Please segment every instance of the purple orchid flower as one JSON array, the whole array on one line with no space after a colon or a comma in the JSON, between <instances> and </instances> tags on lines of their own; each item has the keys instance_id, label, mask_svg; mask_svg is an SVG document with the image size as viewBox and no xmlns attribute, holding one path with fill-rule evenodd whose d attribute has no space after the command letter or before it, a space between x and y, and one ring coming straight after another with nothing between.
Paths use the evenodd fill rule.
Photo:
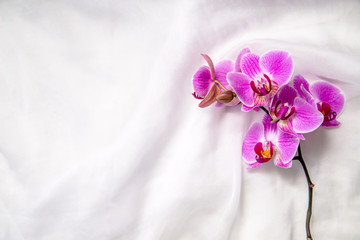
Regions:
<instances>
[{"instance_id":1,"label":"purple orchid flower","mask_svg":"<svg viewBox=\"0 0 360 240\"><path fill-rule=\"evenodd\" d=\"M251 53L250 49L249 48L245 48L241 50L237 57L235 64L235 72L242 72L241 69L241 61L243 56L249 53Z\"/></svg>"},{"instance_id":2,"label":"purple orchid flower","mask_svg":"<svg viewBox=\"0 0 360 240\"><path fill-rule=\"evenodd\" d=\"M323 121L323 116L314 106L303 99L297 96L296 90L290 86L286 85L275 95L270 106L269 111L273 122L277 120L279 129L283 131L294 135L304 140L302 133L307 133L313 131L319 127Z\"/></svg>"},{"instance_id":3,"label":"purple orchid flower","mask_svg":"<svg viewBox=\"0 0 360 240\"><path fill-rule=\"evenodd\" d=\"M248 169L254 168L259 166L273 159L274 159L274 164L280 167L289 168L292 164L292 160L296 153L298 145L300 140L295 136L291 134L281 131L277 127L277 123L272 123L271 118L266 114L262 123L254 123L250 128L243 142L242 148L242 152L245 162L249 164Z\"/></svg>"},{"instance_id":4,"label":"purple orchid flower","mask_svg":"<svg viewBox=\"0 0 360 240\"><path fill-rule=\"evenodd\" d=\"M205 54L201 54L208 64L208 66L203 66L198 69L193 78L193 84L195 92L193 94L194 97L198 99L202 99L198 107L205 107L209 106L217 100L218 96L221 103L236 102L236 99L232 101L234 97L231 91L232 89L228 83L226 79L227 73L234 70L234 64L231 60L226 60L219 63L215 66L209 56ZM227 93L220 94L224 92Z\"/></svg>"},{"instance_id":5,"label":"purple orchid flower","mask_svg":"<svg viewBox=\"0 0 360 240\"><path fill-rule=\"evenodd\" d=\"M284 51L270 51L260 57L256 54L250 53L241 56L240 65L241 72L232 72L227 75L227 79L230 85L234 90L240 100L243 104L243 110L248 111L256 107L268 105L271 99L276 93L279 88L289 82L293 71L293 63L290 54Z\"/></svg>"},{"instance_id":6,"label":"purple orchid flower","mask_svg":"<svg viewBox=\"0 0 360 240\"><path fill-rule=\"evenodd\" d=\"M344 106L345 99L344 96L338 88L327 82L321 81L315 82L310 85L301 75L296 75L294 78L294 86L298 92L301 97L311 104L312 104L324 115L324 119L321 126L326 127L331 127L340 125L336 118L341 112Z\"/></svg>"}]
</instances>

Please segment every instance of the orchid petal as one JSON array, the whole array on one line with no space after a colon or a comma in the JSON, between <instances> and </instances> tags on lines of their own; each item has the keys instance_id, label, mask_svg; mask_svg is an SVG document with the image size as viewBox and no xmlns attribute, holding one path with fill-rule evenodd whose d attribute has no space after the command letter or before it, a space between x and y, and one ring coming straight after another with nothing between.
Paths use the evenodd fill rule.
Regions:
<instances>
[{"instance_id":1,"label":"orchid petal","mask_svg":"<svg viewBox=\"0 0 360 240\"><path fill-rule=\"evenodd\" d=\"M314 99L314 98L310 92L306 90L304 86L301 86L301 89L303 94L303 98L309 103L315 106L316 104L315 100Z\"/></svg>"},{"instance_id":2,"label":"orchid petal","mask_svg":"<svg viewBox=\"0 0 360 240\"><path fill-rule=\"evenodd\" d=\"M237 72L241 72L241 69L240 65L242 57L246 54L251 52L249 48L246 48L242 49L242 50L237 57L235 64L235 71Z\"/></svg>"},{"instance_id":3,"label":"orchid petal","mask_svg":"<svg viewBox=\"0 0 360 240\"><path fill-rule=\"evenodd\" d=\"M278 137L277 141L278 142L274 143L281 157L281 162L284 164L291 162L291 161L295 155L300 141L299 138L291 134L284 132L280 131Z\"/></svg>"},{"instance_id":4,"label":"orchid petal","mask_svg":"<svg viewBox=\"0 0 360 240\"><path fill-rule=\"evenodd\" d=\"M242 73L233 72L227 74L227 78L228 82L235 92L242 103L248 106L253 106L254 102L254 93L250 86L250 82L252 81L248 76Z\"/></svg>"},{"instance_id":5,"label":"orchid petal","mask_svg":"<svg viewBox=\"0 0 360 240\"><path fill-rule=\"evenodd\" d=\"M259 63L259 56L255 54L251 53L247 53L249 54L245 54L242 58L240 64L241 71L252 79L257 79L258 76L262 74Z\"/></svg>"},{"instance_id":6,"label":"orchid petal","mask_svg":"<svg viewBox=\"0 0 360 240\"><path fill-rule=\"evenodd\" d=\"M300 97L305 98L304 91L304 90L308 92L310 91L309 88L309 84L305 78L303 76L299 75L295 75L293 81L294 87L297 91ZM301 88L303 87L304 89Z\"/></svg>"},{"instance_id":7,"label":"orchid petal","mask_svg":"<svg viewBox=\"0 0 360 240\"><path fill-rule=\"evenodd\" d=\"M275 83L279 86L285 85L289 82L294 69L292 60L291 56L288 52L282 51L271 51L261 56L259 63L261 68L265 74L268 74Z\"/></svg>"},{"instance_id":8,"label":"orchid petal","mask_svg":"<svg viewBox=\"0 0 360 240\"><path fill-rule=\"evenodd\" d=\"M285 86L283 86L279 92L279 97L278 97L283 103L287 103L286 102L291 106L294 104L294 100L297 96L297 93L295 89L287 85Z\"/></svg>"},{"instance_id":9,"label":"orchid petal","mask_svg":"<svg viewBox=\"0 0 360 240\"><path fill-rule=\"evenodd\" d=\"M295 132L300 133L307 133L313 131L319 127L322 123L324 119L324 118L323 114L318 111L317 108L312 105L299 97L294 100L294 106L296 109L296 111L295 115L292 120L293 120L293 128Z\"/></svg>"},{"instance_id":10,"label":"orchid petal","mask_svg":"<svg viewBox=\"0 0 360 240\"><path fill-rule=\"evenodd\" d=\"M278 126L281 131L290 134L292 134L297 137L303 140L305 140L304 136L300 133L294 130L293 121L294 120L290 118L290 119L285 120L281 120L278 122Z\"/></svg>"},{"instance_id":11,"label":"orchid petal","mask_svg":"<svg viewBox=\"0 0 360 240\"><path fill-rule=\"evenodd\" d=\"M286 163L283 161L280 155L281 154L277 154L274 159L274 164L277 166L285 168L290 168L292 165L292 161L290 161Z\"/></svg>"},{"instance_id":12,"label":"orchid petal","mask_svg":"<svg viewBox=\"0 0 360 240\"><path fill-rule=\"evenodd\" d=\"M277 132L277 122L271 123L271 117L267 115L265 115L262 122L264 126L264 135L266 140L271 142L276 138Z\"/></svg>"},{"instance_id":13,"label":"orchid petal","mask_svg":"<svg viewBox=\"0 0 360 240\"><path fill-rule=\"evenodd\" d=\"M256 106L249 107L243 104L241 108L242 111L247 112L248 112L254 109L255 108L256 110Z\"/></svg>"},{"instance_id":14,"label":"orchid petal","mask_svg":"<svg viewBox=\"0 0 360 240\"><path fill-rule=\"evenodd\" d=\"M228 89L229 85L226 78L227 73L232 72L234 69L234 64L233 62L229 60L226 60L216 64L215 69L215 79L219 81L226 89L227 87Z\"/></svg>"},{"instance_id":15,"label":"orchid petal","mask_svg":"<svg viewBox=\"0 0 360 240\"><path fill-rule=\"evenodd\" d=\"M253 163L252 163L248 165L247 169L252 169L260 166L264 163L260 163L257 162Z\"/></svg>"},{"instance_id":16,"label":"orchid petal","mask_svg":"<svg viewBox=\"0 0 360 240\"><path fill-rule=\"evenodd\" d=\"M249 164L256 163L256 157L257 155L254 150L255 145L262 140L263 140L264 130L262 124L258 123L254 123L250 128L243 142L242 149L242 154L245 161Z\"/></svg>"},{"instance_id":17,"label":"orchid petal","mask_svg":"<svg viewBox=\"0 0 360 240\"><path fill-rule=\"evenodd\" d=\"M211 78L211 75L208 67L204 66L201 66L195 74L193 78L193 84L195 92L201 97L205 97L208 92L213 81Z\"/></svg>"},{"instance_id":18,"label":"orchid petal","mask_svg":"<svg viewBox=\"0 0 360 240\"><path fill-rule=\"evenodd\" d=\"M320 125L323 127L335 127L340 125L340 121L339 123L336 119L334 119L330 121L325 121Z\"/></svg>"},{"instance_id":19,"label":"orchid petal","mask_svg":"<svg viewBox=\"0 0 360 240\"><path fill-rule=\"evenodd\" d=\"M321 102L326 102L331 105L331 110L336 112L338 114L342 111L344 104L345 101L344 96L338 88L327 82L321 81L320 81L313 83L310 87L310 91L314 97L320 101Z\"/></svg>"},{"instance_id":20,"label":"orchid petal","mask_svg":"<svg viewBox=\"0 0 360 240\"><path fill-rule=\"evenodd\" d=\"M254 99L254 106L252 107L257 107L264 106L268 105L269 101L269 97L267 96L260 96L256 94L255 98Z\"/></svg>"}]
</instances>

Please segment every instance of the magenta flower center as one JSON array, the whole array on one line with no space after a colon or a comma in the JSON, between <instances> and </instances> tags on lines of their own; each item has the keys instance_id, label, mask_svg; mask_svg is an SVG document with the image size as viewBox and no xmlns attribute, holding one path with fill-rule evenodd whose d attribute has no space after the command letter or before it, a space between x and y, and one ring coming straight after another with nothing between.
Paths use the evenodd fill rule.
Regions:
<instances>
[{"instance_id":1,"label":"magenta flower center","mask_svg":"<svg viewBox=\"0 0 360 240\"><path fill-rule=\"evenodd\" d=\"M270 78L265 74L264 73L262 78L261 76L260 79L256 81L256 83L253 81L250 82L250 85L253 91L259 95L262 96L264 96L270 93L272 86L272 84Z\"/></svg>"},{"instance_id":2,"label":"magenta flower center","mask_svg":"<svg viewBox=\"0 0 360 240\"><path fill-rule=\"evenodd\" d=\"M295 113L296 109L296 108L292 106L290 107L288 103L287 102L283 103L282 104L281 100L278 100L275 106L274 112L276 117L281 120L285 120L292 116Z\"/></svg>"},{"instance_id":3,"label":"magenta flower center","mask_svg":"<svg viewBox=\"0 0 360 240\"><path fill-rule=\"evenodd\" d=\"M255 158L258 163L264 163L269 161L272 157L274 152L272 143L268 141L267 141L263 143L262 142L258 142L254 147L254 150L256 154L257 154Z\"/></svg>"},{"instance_id":4,"label":"magenta flower center","mask_svg":"<svg viewBox=\"0 0 360 240\"><path fill-rule=\"evenodd\" d=\"M324 121L330 121L335 119L337 115L338 114L334 111L332 111L330 104L326 102L319 102L318 104L317 102L317 107L320 112L324 115Z\"/></svg>"}]
</instances>

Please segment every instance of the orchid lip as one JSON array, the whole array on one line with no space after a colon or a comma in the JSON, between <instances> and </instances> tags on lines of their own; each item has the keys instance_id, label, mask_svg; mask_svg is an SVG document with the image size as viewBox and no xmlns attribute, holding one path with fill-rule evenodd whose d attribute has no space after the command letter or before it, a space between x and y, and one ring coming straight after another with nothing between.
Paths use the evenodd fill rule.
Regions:
<instances>
[{"instance_id":1,"label":"orchid lip","mask_svg":"<svg viewBox=\"0 0 360 240\"><path fill-rule=\"evenodd\" d=\"M329 114L324 117L324 120L327 121L331 121L335 119L336 119L337 113L335 112L333 112Z\"/></svg>"},{"instance_id":2,"label":"orchid lip","mask_svg":"<svg viewBox=\"0 0 360 240\"><path fill-rule=\"evenodd\" d=\"M334 111L332 111L331 106L329 103L325 102L319 102L321 103L317 103L317 107L320 112L324 115L324 121L331 121L335 119L336 119L337 113Z\"/></svg>"},{"instance_id":3,"label":"orchid lip","mask_svg":"<svg viewBox=\"0 0 360 240\"><path fill-rule=\"evenodd\" d=\"M273 145L271 142L267 142L263 143L262 142L258 142L254 147L254 150L256 154L257 154L255 158L258 163L264 163L270 161L273 156L274 152Z\"/></svg>"}]
</instances>

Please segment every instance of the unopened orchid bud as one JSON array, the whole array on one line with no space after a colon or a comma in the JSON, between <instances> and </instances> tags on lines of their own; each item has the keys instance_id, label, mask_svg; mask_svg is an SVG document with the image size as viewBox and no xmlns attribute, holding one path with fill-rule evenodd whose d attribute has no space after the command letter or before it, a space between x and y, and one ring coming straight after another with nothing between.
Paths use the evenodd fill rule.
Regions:
<instances>
[{"instance_id":1,"label":"unopened orchid bud","mask_svg":"<svg viewBox=\"0 0 360 240\"><path fill-rule=\"evenodd\" d=\"M228 91L225 91L217 95L216 100L221 103L228 103L232 101L234 97L234 93L230 90L226 90Z\"/></svg>"},{"instance_id":2,"label":"unopened orchid bud","mask_svg":"<svg viewBox=\"0 0 360 240\"><path fill-rule=\"evenodd\" d=\"M202 108L208 107L209 106L216 101L216 98L220 91L218 87L217 87L215 83L213 83L209 91L203 100L199 103L199 107Z\"/></svg>"}]
</instances>

